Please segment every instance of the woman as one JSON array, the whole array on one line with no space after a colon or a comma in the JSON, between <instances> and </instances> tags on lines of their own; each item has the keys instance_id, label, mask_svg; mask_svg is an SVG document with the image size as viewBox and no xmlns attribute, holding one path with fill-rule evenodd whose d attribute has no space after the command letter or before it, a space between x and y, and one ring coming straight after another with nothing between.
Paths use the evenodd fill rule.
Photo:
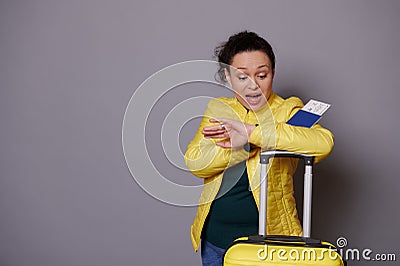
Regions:
<instances>
[{"instance_id":1,"label":"woman","mask_svg":"<svg viewBox=\"0 0 400 266\"><path fill-rule=\"evenodd\" d=\"M302 100L295 97L284 99L274 93L272 87L275 70L275 56L269 43L255 33L244 31L230 37L227 42L216 48L216 55L220 64L219 74L233 90L235 98L218 98L210 101L196 135L188 146L185 156L185 161L190 171L195 175L204 179L204 187L197 213L191 228L191 239L196 252L201 244L202 265L222 265L223 254L228 245L237 237L258 233L259 176L259 155L262 150L271 149L286 150L315 156L316 163L327 156L333 148L333 136L331 132L317 124L310 128L292 126L285 123L303 106ZM267 213L267 233L275 235L301 235L302 231L296 209L292 177L297 166L297 159L273 159L269 173Z\"/></svg>"}]
</instances>

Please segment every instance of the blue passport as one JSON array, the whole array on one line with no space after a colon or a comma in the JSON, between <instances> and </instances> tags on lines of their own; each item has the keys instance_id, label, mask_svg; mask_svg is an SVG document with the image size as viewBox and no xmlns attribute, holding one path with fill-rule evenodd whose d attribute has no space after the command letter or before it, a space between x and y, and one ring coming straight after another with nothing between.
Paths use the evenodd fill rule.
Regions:
<instances>
[{"instance_id":1,"label":"blue passport","mask_svg":"<svg viewBox=\"0 0 400 266\"><path fill-rule=\"evenodd\" d=\"M287 125L288 124L295 126L298 126L310 128L320 120L322 116L328 109L331 105L329 104L314 100L310 100L307 104L287 121Z\"/></svg>"}]
</instances>

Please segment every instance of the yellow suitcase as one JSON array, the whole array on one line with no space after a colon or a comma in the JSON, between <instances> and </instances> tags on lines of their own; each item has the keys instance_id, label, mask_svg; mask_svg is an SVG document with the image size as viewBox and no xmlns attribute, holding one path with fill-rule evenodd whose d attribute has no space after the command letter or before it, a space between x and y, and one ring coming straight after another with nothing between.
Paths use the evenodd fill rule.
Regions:
<instances>
[{"instance_id":1,"label":"yellow suitcase","mask_svg":"<svg viewBox=\"0 0 400 266\"><path fill-rule=\"evenodd\" d=\"M250 265L254 266L261 265L289 265L293 266L302 265L312 265L343 266L345 264L334 246L330 243L310 238L311 230L311 211L312 189L312 170L314 158L311 156L284 151L267 151L261 153L260 158L261 169L259 227L259 235L244 237L237 239L229 246L224 255L223 265L228 266L245 266ZM292 157L304 159L305 164L304 185L303 227L303 237L285 236L267 236L266 231L267 183L268 176L267 172L269 160L274 157Z\"/></svg>"}]
</instances>

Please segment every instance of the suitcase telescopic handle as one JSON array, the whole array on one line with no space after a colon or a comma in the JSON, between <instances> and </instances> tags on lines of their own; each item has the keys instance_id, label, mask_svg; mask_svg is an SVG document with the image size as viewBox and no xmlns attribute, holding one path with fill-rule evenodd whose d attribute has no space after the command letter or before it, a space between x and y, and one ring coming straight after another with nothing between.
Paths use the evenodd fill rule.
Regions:
<instances>
[{"instance_id":1,"label":"suitcase telescopic handle","mask_svg":"<svg viewBox=\"0 0 400 266\"><path fill-rule=\"evenodd\" d=\"M266 230L267 202L268 180L268 166L270 158L279 157L299 158L304 160L305 167L304 180L304 188L303 221L303 237L309 238L311 235L311 219L312 197L312 171L314 160L314 156L286 151L274 150L272 151L265 151L260 154L260 162L261 166L260 177L260 199L259 222L259 235L263 236L267 236Z\"/></svg>"}]
</instances>

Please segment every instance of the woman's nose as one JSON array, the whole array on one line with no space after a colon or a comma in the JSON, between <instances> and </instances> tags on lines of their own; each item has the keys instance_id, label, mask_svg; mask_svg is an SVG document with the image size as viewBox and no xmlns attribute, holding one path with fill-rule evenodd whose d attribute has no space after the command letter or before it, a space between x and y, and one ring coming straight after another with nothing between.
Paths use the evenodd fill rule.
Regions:
<instances>
[{"instance_id":1,"label":"woman's nose","mask_svg":"<svg viewBox=\"0 0 400 266\"><path fill-rule=\"evenodd\" d=\"M250 82L249 87L250 89L254 90L258 88L258 86L254 80L253 79L249 79Z\"/></svg>"}]
</instances>

